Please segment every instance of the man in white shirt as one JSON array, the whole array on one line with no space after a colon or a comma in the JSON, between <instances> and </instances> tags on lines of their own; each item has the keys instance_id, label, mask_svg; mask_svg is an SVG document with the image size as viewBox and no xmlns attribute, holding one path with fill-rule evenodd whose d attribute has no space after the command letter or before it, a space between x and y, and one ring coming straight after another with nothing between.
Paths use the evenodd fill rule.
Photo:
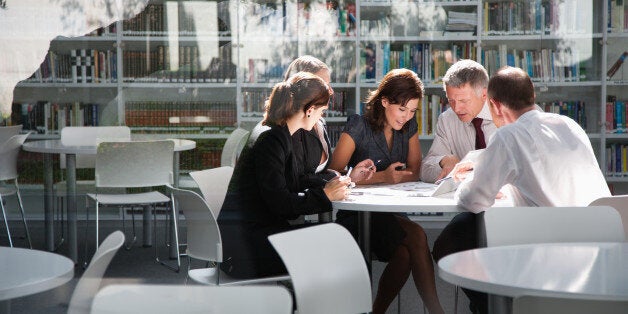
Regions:
<instances>
[{"instance_id":1,"label":"man in white shirt","mask_svg":"<svg viewBox=\"0 0 628 314\"><path fill-rule=\"evenodd\" d=\"M459 205L470 211L458 215L472 215L483 212L494 204L496 195L503 186L510 185L510 196L515 206L586 206L595 199L611 195L608 186L596 160L590 141L584 130L573 120L565 116L538 111L534 103L535 99L533 84L526 72L518 68L504 67L492 76L489 82L487 92L490 104L490 111L494 122L499 129L494 133L485 151L480 154L475 162L456 165L453 176L457 180L463 180L455 195ZM473 223L462 224L457 215L439 237L437 241L444 242L466 237L476 238L478 231L477 224L481 219ZM478 312L486 312L485 295L472 291L465 291ZM478 247L477 241L476 246L458 247L459 251ZM435 243L434 256L438 252ZM445 239L445 235L454 237Z\"/></svg>"},{"instance_id":2,"label":"man in white shirt","mask_svg":"<svg viewBox=\"0 0 628 314\"><path fill-rule=\"evenodd\" d=\"M425 182L433 182L447 175L462 158L470 151L478 148L482 148L496 129L488 108L486 92L489 78L485 68L480 64L472 60L461 60L450 66L443 79L443 85L451 108L439 115L433 142L427 155L423 158L421 168L421 180ZM481 133L476 130L475 123L480 127Z\"/></svg>"}]
</instances>

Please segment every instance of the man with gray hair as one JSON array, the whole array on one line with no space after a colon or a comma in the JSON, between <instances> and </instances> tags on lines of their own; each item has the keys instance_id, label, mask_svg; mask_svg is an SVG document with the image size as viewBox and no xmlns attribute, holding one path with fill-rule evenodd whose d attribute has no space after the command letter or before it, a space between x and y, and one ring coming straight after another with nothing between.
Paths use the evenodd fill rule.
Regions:
<instances>
[{"instance_id":1,"label":"man with gray hair","mask_svg":"<svg viewBox=\"0 0 628 314\"><path fill-rule=\"evenodd\" d=\"M485 148L488 141L496 129L487 103L487 90L489 79L486 69L480 64L472 60L460 60L451 66L447 71L443 79L443 84L448 100L450 108L439 116L433 142L427 156L423 159L421 167L421 180L427 182L433 182L446 176L454 167L469 151ZM432 254L436 262L446 255L478 246L477 233L475 227L482 215L469 212L457 214L440 234L434 245ZM471 301L470 307L473 312L487 312L487 298L485 294L469 290L463 289Z\"/></svg>"}]
</instances>

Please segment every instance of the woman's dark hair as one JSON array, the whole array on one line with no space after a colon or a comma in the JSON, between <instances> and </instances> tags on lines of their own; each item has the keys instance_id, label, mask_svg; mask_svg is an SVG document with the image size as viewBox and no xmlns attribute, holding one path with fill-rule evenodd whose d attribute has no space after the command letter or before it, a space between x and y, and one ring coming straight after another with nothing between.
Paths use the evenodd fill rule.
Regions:
<instances>
[{"instance_id":1,"label":"woman's dark hair","mask_svg":"<svg viewBox=\"0 0 628 314\"><path fill-rule=\"evenodd\" d=\"M405 107L410 100L416 99L420 102L424 94L424 85L415 72L407 69L395 69L388 72L384 77L375 91L371 91L366 101L365 111L364 115L371 126L373 130L382 130L386 122L385 109L382 104L382 99L387 99L390 104L397 104ZM405 125L404 130L408 127Z\"/></svg>"},{"instance_id":2,"label":"woman's dark hair","mask_svg":"<svg viewBox=\"0 0 628 314\"><path fill-rule=\"evenodd\" d=\"M274 86L269 99L266 104L265 109L265 116L262 124L270 126L277 125L285 125L287 119L302 111L305 112L312 107L316 108L327 105L329 100L330 94L329 87L320 77L308 72L298 72L286 81L278 83Z\"/></svg>"}]
</instances>

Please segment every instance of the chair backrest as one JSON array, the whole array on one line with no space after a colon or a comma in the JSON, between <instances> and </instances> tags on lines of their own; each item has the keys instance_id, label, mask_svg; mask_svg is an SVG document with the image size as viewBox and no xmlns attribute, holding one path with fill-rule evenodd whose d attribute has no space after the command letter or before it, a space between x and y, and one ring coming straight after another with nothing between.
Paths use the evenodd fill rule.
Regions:
<instances>
[{"instance_id":1,"label":"chair backrest","mask_svg":"<svg viewBox=\"0 0 628 314\"><path fill-rule=\"evenodd\" d=\"M13 126L4 126L0 127L0 143L3 143L13 136L19 134L22 129L22 125L15 125Z\"/></svg>"},{"instance_id":2,"label":"chair backrest","mask_svg":"<svg viewBox=\"0 0 628 314\"><path fill-rule=\"evenodd\" d=\"M81 146L95 146L102 141L130 141L131 137L131 131L129 127L125 126L89 126L87 127L64 127L61 131L61 141L64 145ZM76 168L95 168L95 156L91 155L76 155ZM60 155L60 168L65 170L66 166L65 154Z\"/></svg>"},{"instance_id":3,"label":"chair backrest","mask_svg":"<svg viewBox=\"0 0 628 314\"><path fill-rule=\"evenodd\" d=\"M235 167L236 162L240 154L246 143L248 136L250 132L246 130L241 128L236 128L227 139L224 145L221 156L221 166L228 166Z\"/></svg>"},{"instance_id":4,"label":"chair backrest","mask_svg":"<svg viewBox=\"0 0 628 314\"><path fill-rule=\"evenodd\" d=\"M174 142L170 140L162 140L158 141L135 141L113 142L101 142L98 146L95 168L95 181L96 187L147 187L169 185L173 184L173 166Z\"/></svg>"},{"instance_id":5,"label":"chair backrest","mask_svg":"<svg viewBox=\"0 0 628 314\"><path fill-rule=\"evenodd\" d=\"M513 314L526 314L530 313L541 314L586 314L593 313L616 314L622 314L628 312L628 301L591 300L570 299L549 297L533 296L521 296L513 299Z\"/></svg>"},{"instance_id":6,"label":"chair backrest","mask_svg":"<svg viewBox=\"0 0 628 314\"><path fill-rule=\"evenodd\" d=\"M491 208L484 213L484 218L486 233L487 246L493 246L538 243L583 242L619 242L624 241L624 233L619 214L614 208L607 206L597 206L593 207L513 207Z\"/></svg>"},{"instance_id":7,"label":"chair backrest","mask_svg":"<svg viewBox=\"0 0 628 314\"><path fill-rule=\"evenodd\" d=\"M222 243L220 231L215 217L211 210L203 198L195 192L188 190L173 188L172 190L175 203L177 209L181 210L185 217L187 233L187 255L193 258L208 261L222 262Z\"/></svg>"},{"instance_id":8,"label":"chair backrest","mask_svg":"<svg viewBox=\"0 0 628 314\"><path fill-rule=\"evenodd\" d=\"M626 239L628 239L628 195L615 195L617 196L603 197L598 199L592 202L589 206L610 206L617 210L621 218L623 226Z\"/></svg>"},{"instance_id":9,"label":"chair backrest","mask_svg":"<svg viewBox=\"0 0 628 314\"><path fill-rule=\"evenodd\" d=\"M68 314L90 313L90 309L92 300L98 291L104 274L113 257L124 242L125 238L124 233L118 230L109 235L102 243L99 247L87 268L78 282L75 288L70 301L68 310Z\"/></svg>"},{"instance_id":10,"label":"chair backrest","mask_svg":"<svg viewBox=\"0 0 628 314\"><path fill-rule=\"evenodd\" d=\"M21 134L17 135L14 135L0 145L0 180L7 180L16 179L18 175L17 163L20 150L22 145L25 141L29 134Z\"/></svg>"},{"instance_id":11,"label":"chair backrest","mask_svg":"<svg viewBox=\"0 0 628 314\"><path fill-rule=\"evenodd\" d=\"M198 186L205 200L211 209L215 217L218 217L220 211L225 199L228 187L234 168L230 166L207 169L198 171L194 171L189 173Z\"/></svg>"},{"instance_id":12,"label":"chair backrest","mask_svg":"<svg viewBox=\"0 0 628 314\"><path fill-rule=\"evenodd\" d=\"M359 313L370 312L372 308L371 282L364 258L355 240L346 229L336 223L329 223L271 235L267 237L283 261L292 280L295 294L297 309L300 314L321 313Z\"/></svg>"}]
</instances>

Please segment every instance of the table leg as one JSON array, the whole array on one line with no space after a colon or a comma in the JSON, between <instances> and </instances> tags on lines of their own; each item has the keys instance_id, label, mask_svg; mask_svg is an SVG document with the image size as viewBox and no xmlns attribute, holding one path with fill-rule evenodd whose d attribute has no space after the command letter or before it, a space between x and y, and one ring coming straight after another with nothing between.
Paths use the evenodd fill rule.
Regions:
<instances>
[{"instance_id":1,"label":"table leg","mask_svg":"<svg viewBox=\"0 0 628 314\"><path fill-rule=\"evenodd\" d=\"M318 216L318 222L323 222L327 223L328 222L332 222L332 212L327 212L325 213L319 213Z\"/></svg>"},{"instance_id":2,"label":"table leg","mask_svg":"<svg viewBox=\"0 0 628 314\"><path fill-rule=\"evenodd\" d=\"M358 214L359 223L358 224L359 228L358 232L359 244L365 257L365 261L370 275L371 273L371 257L370 234L370 225L371 227L370 220L370 212L366 211L359 211Z\"/></svg>"},{"instance_id":3,"label":"table leg","mask_svg":"<svg viewBox=\"0 0 628 314\"><path fill-rule=\"evenodd\" d=\"M53 180L53 159L51 154L44 154L44 207L45 229L45 237L46 249L49 251L54 251L55 247L54 231L53 212L54 201Z\"/></svg>"},{"instance_id":4,"label":"table leg","mask_svg":"<svg viewBox=\"0 0 628 314\"><path fill-rule=\"evenodd\" d=\"M143 247L151 247L153 244L153 226L151 223L151 206L144 206L143 213ZM152 209L156 211L156 207Z\"/></svg>"},{"instance_id":5,"label":"table leg","mask_svg":"<svg viewBox=\"0 0 628 314\"><path fill-rule=\"evenodd\" d=\"M68 238L69 258L76 264L78 260L77 235L77 210L76 187L76 154L66 154L67 201Z\"/></svg>"},{"instance_id":6,"label":"table leg","mask_svg":"<svg viewBox=\"0 0 628 314\"><path fill-rule=\"evenodd\" d=\"M500 313L508 314L512 313L512 298L510 297L490 294L488 296L488 313Z\"/></svg>"}]
</instances>

